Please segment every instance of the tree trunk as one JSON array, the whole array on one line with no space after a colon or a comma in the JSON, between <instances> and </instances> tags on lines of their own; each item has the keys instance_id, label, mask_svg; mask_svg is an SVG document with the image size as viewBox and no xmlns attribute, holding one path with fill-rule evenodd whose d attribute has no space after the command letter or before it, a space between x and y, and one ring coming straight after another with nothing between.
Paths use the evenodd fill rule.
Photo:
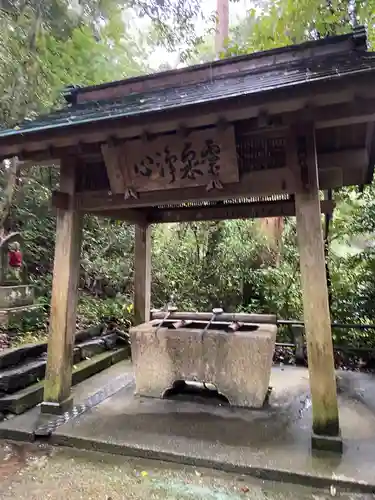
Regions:
<instances>
[{"instance_id":1,"label":"tree trunk","mask_svg":"<svg viewBox=\"0 0 375 500\"><path fill-rule=\"evenodd\" d=\"M221 54L224 50L229 34L229 0L217 0L217 10L216 14L217 18L216 24L215 43L215 48L216 56L219 60Z\"/></svg>"},{"instance_id":2,"label":"tree trunk","mask_svg":"<svg viewBox=\"0 0 375 500\"><path fill-rule=\"evenodd\" d=\"M5 224L9 216L12 203L15 191L17 184L17 179L19 176L21 166L17 158L12 158L8 166L5 165L5 161L3 164L5 175L5 186L3 194L3 198L0 204L0 236L4 238L5 228Z\"/></svg>"}]
</instances>

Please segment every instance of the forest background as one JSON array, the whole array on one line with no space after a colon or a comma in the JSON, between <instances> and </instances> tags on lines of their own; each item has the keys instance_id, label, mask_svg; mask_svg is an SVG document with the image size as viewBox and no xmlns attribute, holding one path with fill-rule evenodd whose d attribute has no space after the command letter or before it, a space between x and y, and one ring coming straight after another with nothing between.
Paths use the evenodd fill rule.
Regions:
<instances>
[{"instance_id":1,"label":"forest background","mask_svg":"<svg viewBox=\"0 0 375 500\"><path fill-rule=\"evenodd\" d=\"M68 85L89 85L207 61L215 59L215 3L189 0L0 0L0 127L14 127L19 122L63 105L63 89ZM154 226L153 233L152 275L152 305L161 308L172 295L179 309L204 311L220 306L229 311L275 313L284 319L302 319L301 293L295 219L289 218L275 224L254 220L173 224ZM366 25L370 49L375 45L375 0L261 0L257 1L233 0L230 4L231 20L228 38L220 57L244 54L351 31L358 24ZM346 323L374 323L375 303L375 184L362 188L345 188L334 192L336 207L330 226L327 259L330 278L332 320ZM25 241L24 254L30 281L35 285L40 306L39 313L23 323L21 333L25 341L45 336L48 325L55 233L55 218L50 205L51 192L58 185L58 170L35 165L27 169L15 163L4 162L0 167L0 229L20 230ZM123 325L129 321L132 313L134 228L123 222L86 216L81 264L78 326L113 320ZM334 330L335 341L354 343L374 343L371 330Z\"/></svg>"}]
</instances>

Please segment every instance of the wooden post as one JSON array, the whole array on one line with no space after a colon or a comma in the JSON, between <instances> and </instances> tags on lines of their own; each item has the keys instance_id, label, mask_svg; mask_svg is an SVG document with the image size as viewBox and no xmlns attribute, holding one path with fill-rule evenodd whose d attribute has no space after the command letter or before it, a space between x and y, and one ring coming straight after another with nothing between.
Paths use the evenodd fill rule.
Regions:
<instances>
[{"instance_id":1,"label":"wooden post","mask_svg":"<svg viewBox=\"0 0 375 500\"><path fill-rule=\"evenodd\" d=\"M151 226L144 224L137 224L135 227L135 249L134 272L134 316L136 325L146 322L150 320L151 279Z\"/></svg>"},{"instance_id":2,"label":"wooden post","mask_svg":"<svg viewBox=\"0 0 375 500\"><path fill-rule=\"evenodd\" d=\"M330 225L333 215L333 210L330 214L326 213L325 216L324 244L324 250L326 270L327 282L328 294L329 308L330 312L332 308L332 299L333 301L332 292L332 283L329 265L328 266L329 246L329 237ZM333 202L333 194L332 190L327 190L324 195L324 200Z\"/></svg>"},{"instance_id":3,"label":"wooden post","mask_svg":"<svg viewBox=\"0 0 375 500\"><path fill-rule=\"evenodd\" d=\"M76 183L75 160L71 158L66 158L61 162L60 173L60 190L66 194L66 205L57 209L56 237L49 332L48 352L44 393L44 401L41 408L43 413L59 413L67 411L72 404L71 391L72 365L76 319L77 292L79 275L79 264L82 229L81 225L82 217L75 209L74 204L75 185Z\"/></svg>"},{"instance_id":4,"label":"wooden post","mask_svg":"<svg viewBox=\"0 0 375 500\"><path fill-rule=\"evenodd\" d=\"M327 286L322 225L319 194L318 171L314 127L312 123L302 123L292 128L289 140L288 150L290 165L294 172L297 233L299 250L305 326L313 417L313 432L318 435L329 436L338 436L340 432L334 363L333 348Z\"/></svg>"}]
</instances>

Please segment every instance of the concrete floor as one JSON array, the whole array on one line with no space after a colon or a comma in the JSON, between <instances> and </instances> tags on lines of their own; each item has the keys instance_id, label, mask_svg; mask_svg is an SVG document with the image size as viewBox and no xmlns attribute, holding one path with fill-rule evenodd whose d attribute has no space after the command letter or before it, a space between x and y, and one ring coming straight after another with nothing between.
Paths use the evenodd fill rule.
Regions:
<instances>
[{"instance_id":1,"label":"concrete floor","mask_svg":"<svg viewBox=\"0 0 375 500\"><path fill-rule=\"evenodd\" d=\"M133 397L134 387L125 388L79 417L59 427L52 435L50 443L105 452L179 462L190 465L204 466L239 473L248 473L263 478L326 486L333 483L348 487L355 486L367 491L375 491L375 415L372 408L375 394L375 381L372 376L340 372L340 393L339 397L341 426L345 446L343 455L313 454L310 446L311 420L311 404L309 395L308 372L302 367L273 368L271 381L272 391L269 409L256 411L205 404L201 401L154 400ZM128 373L131 378L131 365L125 361L79 385L75 390L76 403L93 393L119 374ZM0 436L25 439L39 418L38 408L0 424Z\"/></svg>"},{"instance_id":2,"label":"concrete floor","mask_svg":"<svg viewBox=\"0 0 375 500\"><path fill-rule=\"evenodd\" d=\"M67 498L71 500L118 500L125 499L142 500L146 499L161 500L242 500L246 498L254 500L328 500L333 493L343 500L369 500L374 496L367 494L353 494L330 489L318 490L314 488L263 481L244 476L224 473L206 469L196 468L140 459L127 459L123 457L60 448L58 449L47 446L0 444L0 496L2 500L38 500L42 499L63 500Z\"/></svg>"}]
</instances>

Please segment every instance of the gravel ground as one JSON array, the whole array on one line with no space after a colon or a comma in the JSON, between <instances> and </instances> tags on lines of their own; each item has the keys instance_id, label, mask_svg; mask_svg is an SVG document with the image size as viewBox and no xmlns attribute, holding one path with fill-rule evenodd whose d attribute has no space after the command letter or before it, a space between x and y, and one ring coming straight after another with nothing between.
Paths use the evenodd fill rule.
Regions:
<instances>
[{"instance_id":1,"label":"gravel ground","mask_svg":"<svg viewBox=\"0 0 375 500\"><path fill-rule=\"evenodd\" d=\"M198 469L152 461L129 459L122 457L58 448L52 448L45 445L0 444L0 500L45 500L49 499L58 500L91 500L121 500L125 499L142 500L242 500L247 498L253 500L321 500L332 499L332 495L345 500L364 500L375 498L371 495L359 495L329 491L319 491L309 488L254 480L244 476L237 476L204 469Z\"/></svg>"}]
</instances>

